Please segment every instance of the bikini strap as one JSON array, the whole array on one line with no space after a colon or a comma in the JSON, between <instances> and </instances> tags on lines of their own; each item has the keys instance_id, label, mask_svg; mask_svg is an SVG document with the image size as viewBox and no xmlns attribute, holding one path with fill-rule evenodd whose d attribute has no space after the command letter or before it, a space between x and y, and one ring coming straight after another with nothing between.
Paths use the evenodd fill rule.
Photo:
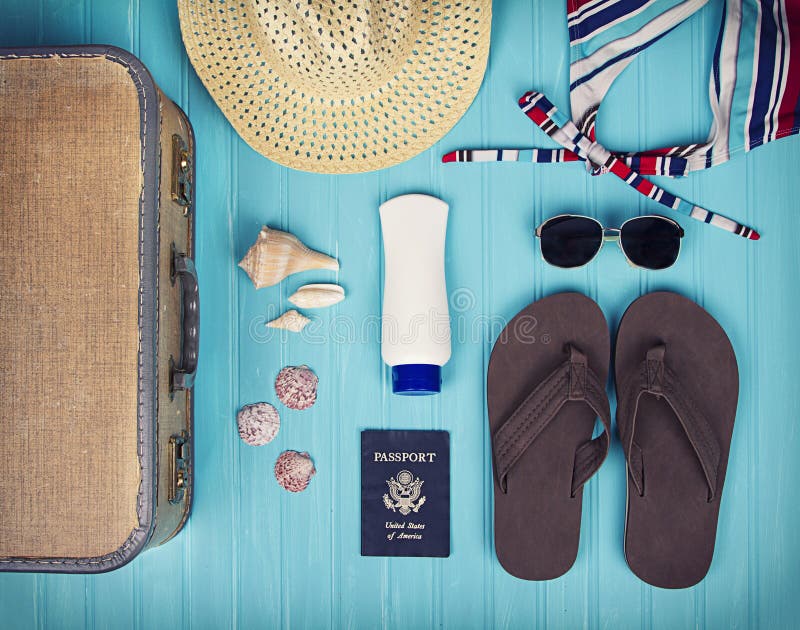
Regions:
<instances>
[{"instance_id":1,"label":"bikini strap","mask_svg":"<svg viewBox=\"0 0 800 630\"><path fill-rule=\"evenodd\" d=\"M553 139L561 145L577 154L580 159L585 160L601 173L611 172L640 193L658 202L664 206L697 220L704 222L751 240L757 240L761 237L754 229L721 215L686 201L666 191L648 180L633 170L604 147L581 133L573 122L553 105L543 94L532 91L522 96L518 104L525 114Z\"/></svg>"},{"instance_id":2,"label":"bikini strap","mask_svg":"<svg viewBox=\"0 0 800 630\"><path fill-rule=\"evenodd\" d=\"M461 149L444 154L441 161L445 163L454 162L513 162L546 163L576 162L581 159L577 154L566 149Z\"/></svg>"},{"instance_id":3,"label":"bikini strap","mask_svg":"<svg viewBox=\"0 0 800 630\"><path fill-rule=\"evenodd\" d=\"M519 99L519 106L525 114L555 141L563 147L565 151L534 149L467 149L450 152L442 158L443 162L496 162L509 161L552 162L584 160L594 175L612 173L638 192L679 213L751 240L758 240L761 236L753 228L689 202L664 190L635 171L624 161L613 154L604 147L581 132L572 120L560 111L541 93L530 90Z\"/></svg>"}]
</instances>

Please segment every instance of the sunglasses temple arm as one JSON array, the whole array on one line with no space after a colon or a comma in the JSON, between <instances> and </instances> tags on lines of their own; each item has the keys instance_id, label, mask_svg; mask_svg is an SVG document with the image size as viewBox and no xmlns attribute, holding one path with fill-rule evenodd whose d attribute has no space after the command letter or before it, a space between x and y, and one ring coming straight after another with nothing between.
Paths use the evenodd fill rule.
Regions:
<instances>
[{"instance_id":1,"label":"sunglasses temple arm","mask_svg":"<svg viewBox=\"0 0 800 630\"><path fill-rule=\"evenodd\" d=\"M555 107L545 96L537 92L528 92L520 98L519 105L525 114L554 140L563 146L578 159L588 162L595 167L595 172L603 173L611 172L640 193L656 201L662 205L687 216L751 240L759 240L760 236L756 230L729 218L688 202L662 189L635 171L623 161L617 158L606 149L580 132L575 124Z\"/></svg>"}]
</instances>

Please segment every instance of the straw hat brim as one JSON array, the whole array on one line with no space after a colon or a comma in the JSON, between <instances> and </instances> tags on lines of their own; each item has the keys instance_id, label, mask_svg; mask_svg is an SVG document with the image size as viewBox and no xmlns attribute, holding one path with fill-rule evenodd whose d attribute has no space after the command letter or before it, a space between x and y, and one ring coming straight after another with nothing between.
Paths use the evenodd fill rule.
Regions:
<instances>
[{"instance_id":1,"label":"straw hat brim","mask_svg":"<svg viewBox=\"0 0 800 630\"><path fill-rule=\"evenodd\" d=\"M354 173L380 169L408 160L440 140L466 112L479 90L487 64L491 27L491 0L416 0L425 13L411 54L392 78L367 94L343 99L308 93L292 77L282 76L266 56L269 51L258 18L249 14L247 1L221 2L217 0L178 0L181 29L187 52L198 75L238 134L256 151L282 165L300 170L328 173Z\"/></svg>"}]
</instances>

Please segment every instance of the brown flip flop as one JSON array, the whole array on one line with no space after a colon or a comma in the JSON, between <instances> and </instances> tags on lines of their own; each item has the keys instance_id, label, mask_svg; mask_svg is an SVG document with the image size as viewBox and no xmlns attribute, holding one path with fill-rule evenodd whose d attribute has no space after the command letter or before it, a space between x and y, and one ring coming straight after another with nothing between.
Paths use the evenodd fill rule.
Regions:
<instances>
[{"instance_id":1,"label":"brown flip flop","mask_svg":"<svg viewBox=\"0 0 800 630\"><path fill-rule=\"evenodd\" d=\"M610 356L610 342L607 324L602 312L595 302L579 293L562 293L545 298L526 307L509 322L494 346L488 367L487 384L488 415L493 448L494 479L495 547L498 559L506 571L517 577L530 580L552 579L564 574L576 560L579 544L583 485L599 468L609 449L610 415L606 386ZM603 424L603 433L592 440L595 421L599 415Z\"/></svg>"},{"instance_id":2,"label":"brown flip flop","mask_svg":"<svg viewBox=\"0 0 800 630\"><path fill-rule=\"evenodd\" d=\"M712 316L692 301L675 293L661 292L645 295L629 306L620 323L616 345L617 424L627 461L627 508L625 534L625 556L630 569L646 583L665 588L685 588L700 582L708 571L714 550L718 517L738 399L738 370L735 355L726 333Z\"/></svg>"}]
</instances>

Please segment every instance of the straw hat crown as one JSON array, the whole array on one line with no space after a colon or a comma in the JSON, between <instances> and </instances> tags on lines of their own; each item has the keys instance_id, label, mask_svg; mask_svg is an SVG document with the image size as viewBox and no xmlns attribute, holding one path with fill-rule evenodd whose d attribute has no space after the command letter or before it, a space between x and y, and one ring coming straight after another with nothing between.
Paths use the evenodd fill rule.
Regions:
<instances>
[{"instance_id":1,"label":"straw hat crown","mask_svg":"<svg viewBox=\"0 0 800 630\"><path fill-rule=\"evenodd\" d=\"M254 149L282 164L304 170L339 173L374 170L406 160L439 140L465 112L480 86L487 60L491 22L491 0L178 0L184 42L195 69L234 128Z\"/></svg>"},{"instance_id":2,"label":"straw hat crown","mask_svg":"<svg viewBox=\"0 0 800 630\"><path fill-rule=\"evenodd\" d=\"M257 15L268 42L266 54L276 71L289 78L307 94L319 94L334 99L346 99L371 93L390 81L398 72L410 53L414 41L409 30L417 31L419 19L409 14L408 7L399 2L371 2L367 0L351 0L340 3L326 3L313 0L307 3L294 2L282 7L278 3L256 0Z\"/></svg>"}]
</instances>

